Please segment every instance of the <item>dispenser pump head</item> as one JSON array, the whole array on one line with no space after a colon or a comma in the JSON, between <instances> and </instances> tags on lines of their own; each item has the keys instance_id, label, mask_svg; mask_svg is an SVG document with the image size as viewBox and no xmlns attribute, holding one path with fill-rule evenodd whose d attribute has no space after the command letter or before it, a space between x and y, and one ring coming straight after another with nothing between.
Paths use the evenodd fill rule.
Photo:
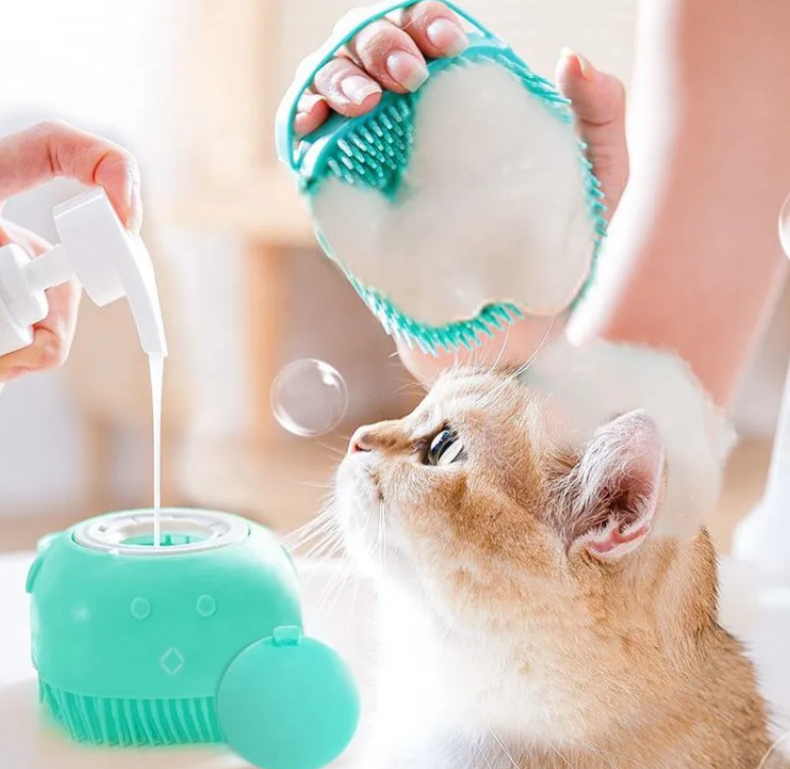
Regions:
<instances>
[{"instance_id":1,"label":"dispenser pump head","mask_svg":"<svg viewBox=\"0 0 790 769\"><path fill-rule=\"evenodd\" d=\"M123 227L103 189L95 188L54 208L55 223L61 242L50 251L31 261L19 246L10 245L0 249L0 356L32 344L33 335L30 327L46 317L48 308L44 291L76 277L92 301L102 307L123 297L128 298L144 351L149 354L167 355L166 339L152 262L149 254L141 238Z\"/></svg>"}]
</instances>

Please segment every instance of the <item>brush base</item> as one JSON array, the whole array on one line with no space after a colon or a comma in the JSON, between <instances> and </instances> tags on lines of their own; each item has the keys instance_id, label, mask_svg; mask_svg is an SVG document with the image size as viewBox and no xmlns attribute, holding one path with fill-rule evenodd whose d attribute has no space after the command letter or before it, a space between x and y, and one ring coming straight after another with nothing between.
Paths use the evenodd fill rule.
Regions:
<instances>
[{"instance_id":1,"label":"brush base","mask_svg":"<svg viewBox=\"0 0 790 769\"><path fill-rule=\"evenodd\" d=\"M225 741L216 712L216 697L181 699L151 699L95 698L64 691L39 681L39 700L56 722L62 725L71 740L110 747L130 747L221 743Z\"/></svg>"}]
</instances>

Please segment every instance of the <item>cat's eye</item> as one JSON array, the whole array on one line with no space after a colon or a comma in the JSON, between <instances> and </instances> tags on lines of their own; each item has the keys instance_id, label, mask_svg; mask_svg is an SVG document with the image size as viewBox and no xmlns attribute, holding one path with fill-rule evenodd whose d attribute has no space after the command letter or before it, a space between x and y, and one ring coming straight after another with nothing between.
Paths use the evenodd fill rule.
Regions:
<instances>
[{"instance_id":1,"label":"cat's eye","mask_svg":"<svg viewBox=\"0 0 790 769\"><path fill-rule=\"evenodd\" d=\"M436 435L431 443L426 456L426 463L433 466L446 466L457 461L463 457L463 444L453 429L449 428L445 428Z\"/></svg>"}]
</instances>

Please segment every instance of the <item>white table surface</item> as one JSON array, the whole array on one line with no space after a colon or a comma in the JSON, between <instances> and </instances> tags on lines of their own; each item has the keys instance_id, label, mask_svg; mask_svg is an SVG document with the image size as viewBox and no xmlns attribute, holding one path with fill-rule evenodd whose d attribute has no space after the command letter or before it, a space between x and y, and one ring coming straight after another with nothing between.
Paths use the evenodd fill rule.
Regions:
<instances>
[{"instance_id":1,"label":"white table surface","mask_svg":"<svg viewBox=\"0 0 790 769\"><path fill-rule=\"evenodd\" d=\"M33 560L33 553L0 557L0 769L248 769L248 764L222 747L199 748L99 749L74 744L42 718L39 707L36 675L30 659L29 598L25 590L27 572ZM345 657L354 670L363 696L363 724L352 747L333 767L354 767L365 730L364 716L372 699L371 678L372 657L375 653L367 631L373 623L367 621L374 609L372 593L367 585L352 579L338 592L327 589L333 579L337 584L337 566L330 563L301 567L307 633L330 644Z\"/></svg>"}]
</instances>

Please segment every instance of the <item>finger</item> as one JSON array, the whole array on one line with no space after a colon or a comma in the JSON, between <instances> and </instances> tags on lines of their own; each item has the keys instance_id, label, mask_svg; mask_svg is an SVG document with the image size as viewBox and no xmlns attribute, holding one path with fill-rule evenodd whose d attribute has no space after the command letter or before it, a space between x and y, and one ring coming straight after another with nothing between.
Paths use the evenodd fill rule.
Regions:
<instances>
[{"instance_id":1,"label":"finger","mask_svg":"<svg viewBox=\"0 0 790 769\"><path fill-rule=\"evenodd\" d=\"M428 0L408 8L404 13L401 24L404 31L408 33L423 54L431 58L439 58L457 56L469 46L469 38L455 13L442 3L435 0Z\"/></svg>"},{"instance_id":2,"label":"finger","mask_svg":"<svg viewBox=\"0 0 790 769\"><path fill-rule=\"evenodd\" d=\"M34 327L34 339L32 345L0 358L0 382L8 381L24 374L49 370L60 367L68 357L73 339L81 291L75 280L46 291L50 311L46 319Z\"/></svg>"},{"instance_id":3,"label":"finger","mask_svg":"<svg viewBox=\"0 0 790 769\"><path fill-rule=\"evenodd\" d=\"M561 92L571 100L577 129L581 137L588 145L587 153L606 196L607 216L613 215L627 183L629 172L629 162L625 128L626 102L624 85L615 77L599 71L585 58L569 50L564 50L557 65L557 81Z\"/></svg>"},{"instance_id":4,"label":"finger","mask_svg":"<svg viewBox=\"0 0 790 769\"><path fill-rule=\"evenodd\" d=\"M359 32L348 46L349 53L360 62L367 73L386 89L400 93L415 92L428 79L428 70L424 57L411 37L388 20L382 19L372 23Z\"/></svg>"},{"instance_id":5,"label":"finger","mask_svg":"<svg viewBox=\"0 0 790 769\"><path fill-rule=\"evenodd\" d=\"M45 239L26 229L9 221L0 219L0 246L15 243L24 249L32 258L40 255L51 249L52 245Z\"/></svg>"},{"instance_id":6,"label":"finger","mask_svg":"<svg viewBox=\"0 0 790 769\"><path fill-rule=\"evenodd\" d=\"M139 170L135 159L128 151L106 140L65 123L54 121L40 124L21 132L0 139L0 200L36 187L55 177L62 176L72 178L86 185L98 185L103 187L123 223L130 229L138 231L142 220Z\"/></svg>"},{"instance_id":7,"label":"finger","mask_svg":"<svg viewBox=\"0 0 790 769\"><path fill-rule=\"evenodd\" d=\"M324 97L309 91L303 94L298 103L296 115L294 121L294 128L297 134L303 136L310 133L315 130L326 121L330 113L330 109Z\"/></svg>"},{"instance_id":8,"label":"finger","mask_svg":"<svg viewBox=\"0 0 790 769\"><path fill-rule=\"evenodd\" d=\"M25 373L48 370L62 365L69 353L75 329L81 292L77 283L73 281L46 291L49 313L44 320L34 326L34 340L31 346L0 358L0 383ZM14 243L20 246L33 257L41 255L53 247L46 240L24 228L8 221L0 220L0 245Z\"/></svg>"},{"instance_id":9,"label":"finger","mask_svg":"<svg viewBox=\"0 0 790 769\"><path fill-rule=\"evenodd\" d=\"M344 57L338 57L327 64L316 74L313 90L325 98L329 107L346 116L357 116L367 113L379 103L382 93L381 86L367 75L363 70L349 59Z\"/></svg>"}]
</instances>

